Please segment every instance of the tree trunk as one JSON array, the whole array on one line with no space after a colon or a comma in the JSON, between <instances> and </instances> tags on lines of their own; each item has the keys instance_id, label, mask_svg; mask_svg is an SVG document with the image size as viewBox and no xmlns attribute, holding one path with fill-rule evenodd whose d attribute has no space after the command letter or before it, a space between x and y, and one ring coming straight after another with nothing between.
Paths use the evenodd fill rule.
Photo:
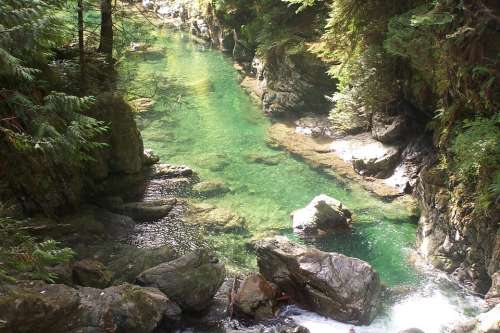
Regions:
<instances>
[{"instance_id":1,"label":"tree trunk","mask_svg":"<svg viewBox=\"0 0 500 333\"><path fill-rule=\"evenodd\" d=\"M107 60L110 61L112 60L113 44L113 34L112 11L112 0L100 0L101 14L101 19L100 42L98 51L106 55Z\"/></svg>"},{"instance_id":2,"label":"tree trunk","mask_svg":"<svg viewBox=\"0 0 500 333\"><path fill-rule=\"evenodd\" d=\"M83 7L83 0L78 0L77 4L78 6L78 31L79 53L80 77L80 86L81 94L85 96L86 90L86 70L85 65L86 61L85 59L84 38L84 31L83 12L84 8Z\"/></svg>"}]
</instances>

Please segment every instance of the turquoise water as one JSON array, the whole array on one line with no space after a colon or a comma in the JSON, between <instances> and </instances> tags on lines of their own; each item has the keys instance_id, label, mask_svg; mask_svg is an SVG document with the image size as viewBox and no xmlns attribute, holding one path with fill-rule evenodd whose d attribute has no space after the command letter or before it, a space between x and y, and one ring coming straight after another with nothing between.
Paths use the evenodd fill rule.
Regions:
<instances>
[{"instance_id":1,"label":"turquoise water","mask_svg":"<svg viewBox=\"0 0 500 333\"><path fill-rule=\"evenodd\" d=\"M146 148L151 148L160 156L163 162L188 165L197 171L201 180L221 180L231 189L230 193L205 200L220 207L227 208L246 218L250 233L242 234L209 234L210 241L228 265L236 269L253 268L256 261L247 244L254 238L278 233L292 236L290 214L294 210L304 206L317 195L324 193L340 200L355 213L353 230L324 239L316 244L321 249L340 252L366 260L378 270L384 282L390 285L413 283L419 279L407 261L408 250L414 246L416 227L411 221L407 210L401 204L385 202L376 198L355 184L346 185L336 182L335 178L312 168L283 151L272 149L266 142L270 121L239 85L240 78L230 58L215 50L211 50L193 42L188 35L181 32L166 30L159 35L150 53L130 55L121 65L122 85L127 86L130 99L136 95L151 95L156 103L152 110L140 114L138 118ZM253 162L255 156L262 157L272 157L278 164L270 165Z\"/></svg>"}]
</instances>

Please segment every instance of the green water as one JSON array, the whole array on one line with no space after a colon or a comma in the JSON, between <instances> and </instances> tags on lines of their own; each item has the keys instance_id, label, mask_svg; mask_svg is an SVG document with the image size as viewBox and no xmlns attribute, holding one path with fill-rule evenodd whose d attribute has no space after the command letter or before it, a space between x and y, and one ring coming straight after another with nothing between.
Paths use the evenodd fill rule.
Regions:
<instances>
[{"instance_id":1,"label":"green water","mask_svg":"<svg viewBox=\"0 0 500 333\"><path fill-rule=\"evenodd\" d=\"M324 193L340 200L355 213L355 222L352 232L335 235L316 244L320 249L340 252L369 261L379 272L383 281L391 285L418 281L416 275L406 260L408 250L414 245L416 226L411 223L406 208L396 203L386 203L376 198L355 184L343 185L336 182L335 178L312 168L283 151L273 149L266 144L266 132L270 125L270 121L240 87L238 75L230 58L215 50L206 49L190 40L189 36L180 32L164 31L158 37L154 45L155 53L129 56L120 68L122 85L127 87L130 98L135 94L146 95L154 93L155 108L137 117L142 131L145 147L153 149L165 163L186 164L196 170L202 180L221 180L231 188L231 192L206 201L228 209L246 218L249 228L249 234L210 234L209 238L223 259L230 266L242 269L255 267L255 259L246 244L253 238L278 233L293 237L289 215L293 210L305 206L314 196ZM251 161L248 156L272 156L280 162L275 165L260 164Z\"/></svg>"}]
</instances>

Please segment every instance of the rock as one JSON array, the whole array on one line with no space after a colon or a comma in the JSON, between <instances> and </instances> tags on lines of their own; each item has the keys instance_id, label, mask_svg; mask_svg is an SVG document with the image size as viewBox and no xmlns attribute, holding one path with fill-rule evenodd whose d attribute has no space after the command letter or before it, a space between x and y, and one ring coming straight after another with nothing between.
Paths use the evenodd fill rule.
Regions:
<instances>
[{"instance_id":1,"label":"rock","mask_svg":"<svg viewBox=\"0 0 500 333\"><path fill-rule=\"evenodd\" d=\"M14 286L0 292L0 331L5 332L68 332L62 330L63 322L66 322L70 316L77 312L80 302L80 298L76 290L68 286L59 284L49 285L42 282L32 282Z\"/></svg>"},{"instance_id":2,"label":"rock","mask_svg":"<svg viewBox=\"0 0 500 333\"><path fill-rule=\"evenodd\" d=\"M99 332L119 333L152 332L161 322L168 323L178 319L181 312L179 307L158 290L153 288L144 288L127 284L105 289L98 289L85 287L77 290L64 285L50 285L37 281L10 287L0 294L0 330L7 332L41 332L64 333Z\"/></svg>"},{"instance_id":3,"label":"rock","mask_svg":"<svg viewBox=\"0 0 500 333\"><path fill-rule=\"evenodd\" d=\"M261 274L269 281L273 282L295 302L306 308L339 321L362 325L369 324L377 313L381 299L381 286L379 276L367 262L336 253L326 253L311 247L306 247L292 243L285 236L266 239L256 242L257 261Z\"/></svg>"},{"instance_id":4,"label":"rock","mask_svg":"<svg viewBox=\"0 0 500 333\"><path fill-rule=\"evenodd\" d=\"M400 333L425 333L425 332L417 328L409 328L411 329L407 329L399 332Z\"/></svg>"},{"instance_id":5,"label":"rock","mask_svg":"<svg viewBox=\"0 0 500 333\"><path fill-rule=\"evenodd\" d=\"M210 231L225 232L241 232L246 230L246 222L245 218L241 217L226 209L217 207L209 204L202 203L200 204L191 204L188 208L188 213L186 217L186 223L196 224Z\"/></svg>"},{"instance_id":6,"label":"rock","mask_svg":"<svg viewBox=\"0 0 500 333\"><path fill-rule=\"evenodd\" d=\"M224 281L225 275L225 269L223 264L218 261L212 254L205 250L198 250L190 254L181 257L175 260L161 264L145 271L137 277L137 281L140 285L156 287L166 294L180 306L183 310L190 311L200 311L208 307L211 300Z\"/></svg>"},{"instance_id":7,"label":"rock","mask_svg":"<svg viewBox=\"0 0 500 333\"><path fill-rule=\"evenodd\" d=\"M400 152L398 147L384 144L372 138L369 133L362 133L362 134L347 136L341 139L334 140L330 146L331 150L337 153L340 157L346 161L351 161L356 172L365 176L372 176L378 178L385 178L391 175L400 158Z\"/></svg>"},{"instance_id":8,"label":"rock","mask_svg":"<svg viewBox=\"0 0 500 333\"><path fill-rule=\"evenodd\" d=\"M126 215L139 222L146 221L156 220L167 216L177 202L177 199L173 198L168 199L163 199L151 201L126 203L119 206L113 207L113 210L118 213Z\"/></svg>"},{"instance_id":9,"label":"rock","mask_svg":"<svg viewBox=\"0 0 500 333\"><path fill-rule=\"evenodd\" d=\"M403 140L405 136L407 137L411 134L408 119L409 116L413 116L418 113L411 104L405 101L397 101L388 106L386 112L375 112L372 117L372 136L377 140L384 143L391 143L399 140Z\"/></svg>"},{"instance_id":10,"label":"rock","mask_svg":"<svg viewBox=\"0 0 500 333\"><path fill-rule=\"evenodd\" d=\"M491 287L485 297L486 302L491 305L495 305L500 304L500 271L499 271L495 273L491 276L492 282Z\"/></svg>"},{"instance_id":11,"label":"rock","mask_svg":"<svg viewBox=\"0 0 500 333\"><path fill-rule=\"evenodd\" d=\"M147 149L145 150L144 151L144 165L149 166L159 163L160 159L160 157L154 153L151 149Z\"/></svg>"},{"instance_id":12,"label":"rock","mask_svg":"<svg viewBox=\"0 0 500 333\"><path fill-rule=\"evenodd\" d=\"M86 259L75 262L73 265L72 271L73 273L73 279L76 284L86 287L103 288L108 287L111 283L113 274L104 265L104 264L96 260Z\"/></svg>"},{"instance_id":13,"label":"rock","mask_svg":"<svg viewBox=\"0 0 500 333\"><path fill-rule=\"evenodd\" d=\"M193 191L199 195L206 196L215 196L230 192L230 190L224 183L224 182L217 180L213 180L209 181L205 181L198 183L197 184L193 186Z\"/></svg>"},{"instance_id":14,"label":"rock","mask_svg":"<svg viewBox=\"0 0 500 333\"><path fill-rule=\"evenodd\" d=\"M351 221L351 212L339 201L326 195L322 194L314 198L305 208L294 211L291 215L293 222L293 227L295 232L307 234L317 234L319 230L326 231L341 227L347 227Z\"/></svg>"},{"instance_id":15,"label":"rock","mask_svg":"<svg viewBox=\"0 0 500 333\"><path fill-rule=\"evenodd\" d=\"M246 158L249 162L267 165L277 165L281 163L283 156L280 154L268 155L264 155L257 153L251 153L246 156Z\"/></svg>"},{"instance_id":16,"label":"rock","mask_svg":"<svg viewBox=\"0 0 500 333\"><path fill-rule=\"evenodd\" d=\"M496 333L500 332L500 304L495 307L489 311L479 315L475 318L471 320L464 323L459 324L450 330L451 333Z\"/></svg>"},{"instance_id":17,"label":"rock","mask_svg":"<svg viewBox=\"0 0 500 333\"><path fill-rule=\"evenodd\" d=\"M267 281L259 274L251 274L245 278L241 284L233 300L236 313L239 314L260 320L273 318L275 313L277 291L277 287Z\"/></svg>"},{"instance_id":18,"label":"rock","mask_svg":"<svg viewBox=\"0 0 500 333\"><path fill-rule=\"evenodd\" d=\"M142 138L135 122L134 114L130 105L126 103L121 96L106 93L99 96L96 104L92 111L91 116L95 115L96 118L109 124L109 131L106 132L107 138L106 142L109 144L109 148L103 150L103 157L105 161L108 161L110 173L120 173L131 174L138 173L143 168L143 154L144 150Z\"/></svg>"},{"instance_id":19,"label":"rock","mask_svg":"<svg viewBox=\"0 0 500 333\"><path fill-rule=\"evenodd\" d=\"M333 137L332 127L331 122L328 116L314 115L303 117L296 121L295 122L296 129L294 130L298 133L305 135L316 137Z\"/></svg>"},{"instance_id":20,"label":"rock","mask_svg":"<svg viewBox=\"0 0 500 333\"><path fill-rule=\"evenodd\" d=\"M152 174L152 178L174 178L187 177L191 177L194 173L192 169L186 166L179 166L167 164L158 164L153 167Z\"/></svg>"},{"instance_id":21,"label":"rock","mask_svg":"<svg viewBox=\"0 0 500 333\"><path fill-rule=\"evenodd\" d=\"M173 322L180 319L181 309L165 295L157 289L153 288L145 288L128 284L123 285L111 287L103 290L91 288L82 288L79 292L81 300L81 309L80 320L84 323L83 327L88 329L98 327L105 331L111 328L110 332L152 332L163 320Z\"/></svg>"}]
</instances>

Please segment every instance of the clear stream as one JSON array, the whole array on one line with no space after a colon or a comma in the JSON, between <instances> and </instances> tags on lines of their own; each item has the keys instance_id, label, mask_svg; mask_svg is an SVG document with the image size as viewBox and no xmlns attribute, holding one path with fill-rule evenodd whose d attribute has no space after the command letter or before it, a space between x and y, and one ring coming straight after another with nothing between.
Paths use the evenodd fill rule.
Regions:
<instances>
[{"instance_id":1,"label":"clear stream","mask_svg":"<svg viewBox=\"0 0 500 333\"><path fill-rule=\"evenodd\" d=\"M129 97L151 95L156 103L151 111L141 113L137 118L146 147L152 149L167 163L188 165L197 171L201 180L221 180L232 190L227 194L202 200L233 211L247 220L249 234L209 234L208 238L226 264L235 271L255 268L255 258L246 245L252 238L279 233L293 237L289 214L294 210L304 206L315 196L323 193L337 198L355 213L355 223L352 232L335 235L316 244L322 250L339 252L366 260L374 266L386 285L411 290L387 306L383 314L369 327L356 328L356 332L394 332L412 327L419 327L427 333L445 332L442 327L475 314L481 302L457 288L442 275L415 269L407 260L414 246L416 227L405 207L398 203L387 203L373 196L356 184L338 183L335 178L311 167L283 151L271 148L265 140L270 121L239 85L240 78L230 58L219 52L192 41L188 33L165 29L153 38L154 47L145 53L132 53L122 63L120 69L122 86L126 87ZM310 328L312 332L348 332L349 326L325 319L311 313L304 312L296 317L297 321ZM255 157L271 157L275 164L255 163Z\"/></svg>"}]
</instances>

